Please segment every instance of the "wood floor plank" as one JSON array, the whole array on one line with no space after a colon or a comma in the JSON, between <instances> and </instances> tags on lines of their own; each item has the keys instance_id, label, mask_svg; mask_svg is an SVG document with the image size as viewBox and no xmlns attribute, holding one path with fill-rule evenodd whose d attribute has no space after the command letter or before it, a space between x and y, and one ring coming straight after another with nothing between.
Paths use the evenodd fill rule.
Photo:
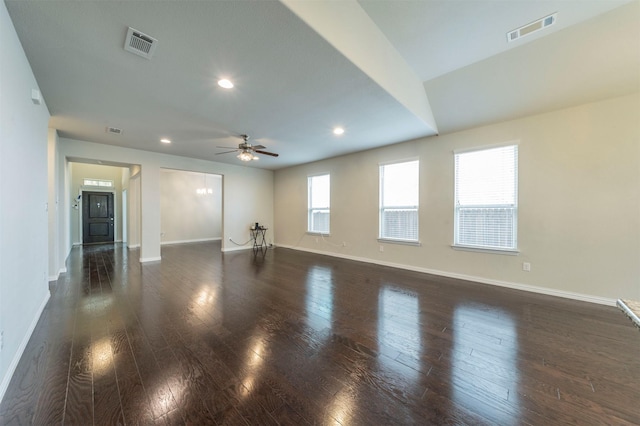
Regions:
<instances>
[{"instance_id":1,"label":"wood floor plank","mask_svg":"<svg viewBox=\"0 0 640 426\"><path fill-rule=\"evenodd\" d=\"M45 324L49 317L50 307L46 307L31 339L16 369L0 406L0 419L3 424L31 424L36 414L35 410L41 391L41 384L44 378L50 345L47 339L48 328Z\"/></svg>"},{"instance_id":2,"label":"wood floor plank","mask_svg":"<svg viewBox=\"0 0 640 426\"><path fill-rule=\"evenodd\" d=\"M640 357L640 334L616 308L591 304L279 248L256 256L250 251L220 253L220 242L162 246L162 262L139 264L139 253L116 244L73 248L65 273L51 288L52 294L0 405L0 424L210 424L214 425L293 424L487 424L640 424Z\"/></svg>"},{"instance_id":3,"label":"wood floor plank","mask_svg":"<svg viewBox=\"0 0 640 426\"><path fill-rule=\"evenodd\" d=\"M92 319L91 304L85 301L90 300L91 293L87 285L89 273L89 262L76 258L71 258L69 270L82 277L78 280L69 280L69 285L78 285L78 294L70 360L63 420L64 424L94 424L92 355L91 329Z\"/></svg>"},{"instance_id":4,"label":"wood floor plank","mask_svg":"<svg viewBox=\"0 0 640 426\"><path fill-rule=\"evenodd\" d=\"M57 340L54 344L55 348L50 356L46 372L44 374L44 379L39 399L37 404L33 421L34 424L61 424L64 417L64 411L67 387L67 379L69 375L70 357L72 344L71 333L57 333Z\"/></svg>"}]
</instances>

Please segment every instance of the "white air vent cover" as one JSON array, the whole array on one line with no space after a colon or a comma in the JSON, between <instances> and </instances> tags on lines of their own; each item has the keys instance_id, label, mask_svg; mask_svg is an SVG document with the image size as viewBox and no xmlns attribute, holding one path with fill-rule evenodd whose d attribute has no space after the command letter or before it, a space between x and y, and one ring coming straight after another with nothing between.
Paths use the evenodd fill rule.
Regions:
<instances>
[{"instance_id":1,"label":"white air vent cover","mask_svg":"<svg viewBox=\"0 0 640 426\"><path fill-rule=\"evenodd\" d=\"M557 17L557 13L555 13L544 17L524 26L514 30L507 33L507 41L511 42L538 31L550 26L556 22Z\"/></svg>"},{"instance_id":2,"label":"white air vent cover","mask_svg":"<svg viewBox=\"0 0 640 426\"><path fill-rule=\"evenodd\" d=\"M145 34L130 27L129 26L124 46L125 50L148 59L151 58L155 50L157 43L156 39Z\"/></svg>"},{"instance_id":3,"label":"white air vent cover","mask_svg":"<svg viewBox=\"0 0 640 426\"><path fill-rule=\"evenodd\" d=\"M121 135L123 132L123 130L119 128L111 127L106 127L105 130L105 132L110 134Z\"/></svg>"}]
</instances>

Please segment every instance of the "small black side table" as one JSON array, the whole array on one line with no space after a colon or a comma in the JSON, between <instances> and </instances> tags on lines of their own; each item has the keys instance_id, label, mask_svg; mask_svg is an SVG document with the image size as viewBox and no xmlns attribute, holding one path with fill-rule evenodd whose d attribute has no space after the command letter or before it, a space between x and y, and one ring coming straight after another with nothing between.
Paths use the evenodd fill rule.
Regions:
<instances>
[{"instance_id":1,"label":"small black side table","mask_svg":"<svg viewBox=\"0 0 640 426\"><path fill-rule=\"evenodd\" d=\"M261 226L256 228L250 228L251 235L253 240L253 249L258 250L267 249L268 247L266 241L266 234L267 228Z\"/></svg>"}]
</instances>

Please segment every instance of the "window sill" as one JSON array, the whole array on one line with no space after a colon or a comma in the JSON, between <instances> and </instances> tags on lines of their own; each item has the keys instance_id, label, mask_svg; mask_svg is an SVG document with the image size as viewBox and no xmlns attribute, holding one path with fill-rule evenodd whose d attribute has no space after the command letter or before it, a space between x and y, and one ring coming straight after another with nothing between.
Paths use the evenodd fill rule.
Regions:
<instances>
[{"instance_id":1,"label":"window sill","mask_svg":"<svg viewBox=\"0 0 640 426\"><path fill-rule=\"evenodd\" d=\"M509 249L487 248L477 247L473 246L457 245L453 244L455 245L451 245L452 249L462 251L466 251L486 253L492 254L507 255L516 256L520 254L519 250L515 249Z\"/></svg>"},{"instance_id":2,"label":"window sill","mask_svg":"<svg viewBox=\"0 0 640 426\"><path fill-rule=\"evenodd\" d=\"M408 240L394 239L383 238L379 238L376 240L380 243L387 243L403 245L416 246L421 246L421 242L419 241Z\"/></svg>"},{"instance_id":3,"label":"window sill","mask_svg":"<svg viewBox=\"0 0 640 426\"><path fill-rule=\"evenodd\" d=\"M326 233L315 231L306 231L307 236L308 235L319 236L327 237L331 237L331 235L330 233Z\"/></svg>"}]
</instances>

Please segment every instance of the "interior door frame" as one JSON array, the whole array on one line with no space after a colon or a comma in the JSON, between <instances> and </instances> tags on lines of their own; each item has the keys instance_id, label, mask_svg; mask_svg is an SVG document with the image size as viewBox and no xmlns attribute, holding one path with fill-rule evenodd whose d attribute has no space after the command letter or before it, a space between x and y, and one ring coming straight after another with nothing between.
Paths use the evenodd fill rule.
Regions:
<instances>
[{"instance_id":1,"label":"interior door frame","mask_svg":"<svg viewBox=\"0 0 640 426\"><path fill-rule=\"evenodd\" d=\"M113 197L114 219L113 221L114 225L114 243L118 242L117 237L117 232L119 225L117 218L117 208L119 208L117 201L116 191L113 189L108 189L90 186L81 185L79 189L79 194L81 201L83 192L94 192L111 193ZM79 238L80 244L83 244L84 238L83 224L84 219L82 211L84 206L81 205L79 211L80 211L79 216L78 224L79 228Z\"/></svg>"},{"instance_id":2,"label":"interior door frame","mask_svg":"<svg viewBox=\"0 0 640 426\"><path fill-rule=\"evenodd\" d=\"M122 243L126 246L128 243L128 219L127 215L128 207L128 195L129 197L128 189L122 189L122 208L121 212L122 222ZM115 196L114 198L114 212L115 210ZM114 234L115 232L115 223L114 224ZM115 222L115 216L113 221ZM114 237L115 240L115 234Z\"/></svg>"}]
</instances>

